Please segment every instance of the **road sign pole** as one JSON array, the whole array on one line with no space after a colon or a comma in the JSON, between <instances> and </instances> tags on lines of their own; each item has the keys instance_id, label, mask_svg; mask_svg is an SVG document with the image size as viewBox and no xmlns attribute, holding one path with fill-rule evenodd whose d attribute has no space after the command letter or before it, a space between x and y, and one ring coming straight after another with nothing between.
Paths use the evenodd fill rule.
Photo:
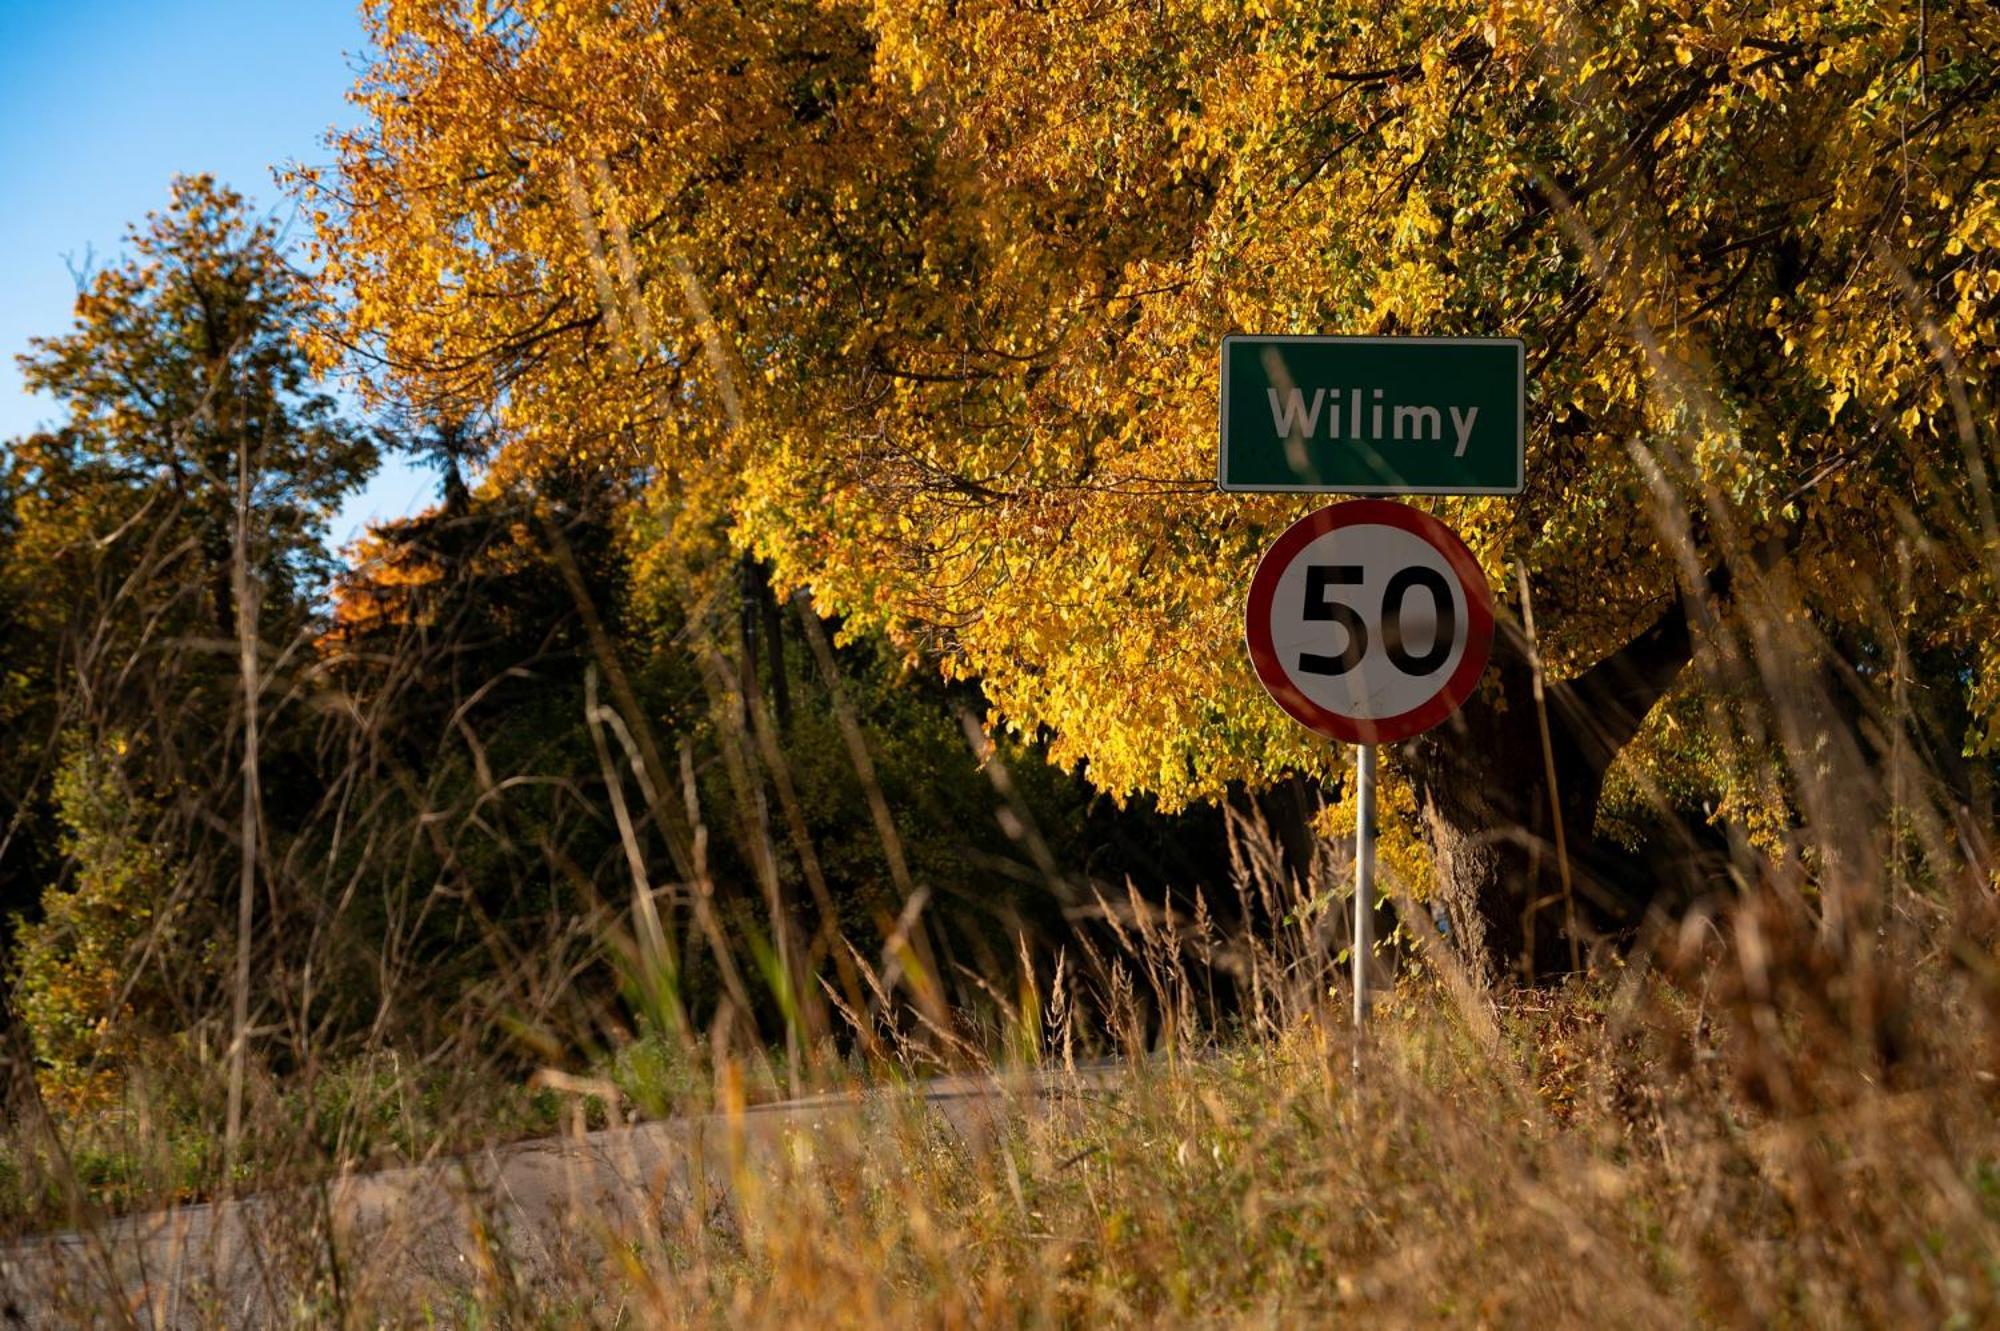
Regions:
<instances>
[{"instance_id":1,"label":"road sign pole","mask_svg":"<svg viewBox=\"0 0 2000 1331\"><path fill-rule=\"evenodd\" d=\"M1296 520L1280 534L1257 565L1245 607L1245 638L1254 673L1283 712L1323 737L1354 744L1355 875L1351 958L1356 1071L1370 1008L1368 971L1376 884L1378 747L1430 730L1470 698L1489 659L1494 619L1484 571L1460 538L1430 514L1393 502L1363 499L1333 505Z\"/></svg>"},{"instance_id":2,"label":"road sign pole","mask_svg":"<svg viewBox=\"0 0 2000 1331\"><path fill-rule=\"evenodd\" d=\"M1371 929L1375 876L1376 816L1375 812L1376 746L1371 743L1356 745L1356 882L1352 955L1353 1010L1357 1041L1367 1017L1369 1003L1366 976L1366 962L1371 946ZM1358 1069L1358 1041L1355 1060Z\"/></svg>"},{"instance_id":3,"label":"road sign pole","mask_svg":"<svg viewBox=\"0 0 2000 1331\"><path fill-rule=\"evenodd\" d=\"M1377 744L1401 741L1437 725L1470 698L1489 659L1494 617L1484 570L1459 536L1427 512L1382 500L1355 499L1303 516L1282 532L1257 565L1245 609L1246 644L1256 676L1283 712L1322 737L1355 744L1356 860L1352 966L1356 1071L1370 1005L1367 980L1375 890ZM1526 348L1520 339L1231 334L1222 340L1218 367L1219 489L1247 493L1519 495L1526 481Z\"/></svg>"}]
</instances>

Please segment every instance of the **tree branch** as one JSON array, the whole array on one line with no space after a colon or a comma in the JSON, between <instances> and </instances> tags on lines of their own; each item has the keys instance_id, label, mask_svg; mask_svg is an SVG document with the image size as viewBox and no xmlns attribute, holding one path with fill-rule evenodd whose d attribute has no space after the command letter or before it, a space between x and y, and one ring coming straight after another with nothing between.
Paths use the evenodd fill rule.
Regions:
<instances>
[{"instance_id":1,"label":"tree branch","mask_svg":"<svg viewBox=\"0 0 2000 1331\"><path fill-rule=\"evenodd\" d=\"M1678 596L1652 624L1618 650L1575 677L1550 687L1551 718L1582 758L1600 773L1635 735L1648 714L1692 658L1693 642L1685 600Z\"/></svg>"}]
</instances>

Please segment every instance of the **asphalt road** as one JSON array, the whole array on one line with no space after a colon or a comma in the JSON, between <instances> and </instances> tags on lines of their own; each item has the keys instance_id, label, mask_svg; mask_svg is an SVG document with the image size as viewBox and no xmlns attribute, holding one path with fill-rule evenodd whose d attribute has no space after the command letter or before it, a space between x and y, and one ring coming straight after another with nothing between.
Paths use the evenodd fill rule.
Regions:
<instances>
[{"instance_id":1,"label":"asphalt road","mask_svg":"<svg viewBox=\"0 0 2000 1331\"><path fill-rule=\"evenodd\" d=\"M661 1235L730 1224L729 1181L803 1145L859 1149L896 1114L926 1113L967 1139L982 1139L1013 1108L1051 1103L1116 1079L1116 1066L1101 1063L1068 1075L938 1078L909 1089L820 1096L748 1107L738 1114L691 1116L523 1142L421 1165L350 1175L295 1190L119 1218L90 1229L22 1239L0 1250L0 1325L12 1327L129 1326L156 1328L314 1324L343 1306L386 1309L441 1307L498 1281L524 1288L561 1274L600 1269L612 1244L659 1242Z\"/></svg>"}]
</instances>

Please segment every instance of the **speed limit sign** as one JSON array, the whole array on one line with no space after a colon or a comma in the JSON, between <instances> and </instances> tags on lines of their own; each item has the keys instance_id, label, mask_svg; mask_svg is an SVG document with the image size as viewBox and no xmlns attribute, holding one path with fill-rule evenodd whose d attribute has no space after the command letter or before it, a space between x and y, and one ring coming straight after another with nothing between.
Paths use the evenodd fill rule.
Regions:
<instances>
[{"instance_id":1,"label":"speed limit sign","mask_svg":"<svg viewBox=\"0 0 2000 1331\"><path fill-rule=\"evenodd\" d=\"M1446 718L1469 697L1488 661L1494 616L1484 575L1469 550L1450 528L1424 512L1394 502L1370 499L1346 502L1316 511L1291 525L1263 556L1251 583L1246 620L1248 647L1257 676L1281 708L1304 725L1331 738L1364 745L1398 741L1428 729Z\"/></svg>"}]
</instances>

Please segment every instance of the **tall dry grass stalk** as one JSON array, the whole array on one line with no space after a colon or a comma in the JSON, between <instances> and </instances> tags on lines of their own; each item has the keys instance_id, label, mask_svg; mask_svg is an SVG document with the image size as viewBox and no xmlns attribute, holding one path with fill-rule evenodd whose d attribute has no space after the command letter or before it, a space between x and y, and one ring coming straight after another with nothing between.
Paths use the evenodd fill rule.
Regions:
<instances>
[{"instance_id":1,"label":"tall dry grass stalk","mask_svg":"<svg viewBox=\"0 0 2000 1331\"><path fill-rule=\"evenodd\" d=\"M119 1103L85 1118L46 1113L18 1056L6 1146L18 1228L66 1227L62 1241L22 1237L0 1267L24 1316L120 1323L619 1325L1322 1324L1333 1318L1502 1325L1989 1325L2000 1319L2000 928L1990 810L1937 761L1895 678L1858 669L1815 630L1789 566L1740 538L1730 503L1662 443L1634 449L1694 601L1707 584L1688 518L1699 513L1729 563L1737 613L1703 623L1697 665L1711 742L1735 764L1782 769L1793 818L1775 850L1737 837L1708 894L1678 916L1656 915L1628 950L1561 988L1488 992L1463 971L1412 882L1385 883L1401 931L1375 960L1395 981L1365 1034L1343 1017L1341 849L1323 846L1302 872L1257 817L1228 812L1229 883L1159 900L1055 862L977 726L968 729L1033 879L1047 884L1073 928L990 967L958 963L941 935L817 620L800 618L901 903L865 936L841 933L770 714L707 604L683 607L732 808L703 809L690 750L648 716L557 520L535 507L591 656L582 714L600 781L492 766L472 705L495 680L466 681L433 750L412 755L385 744L390 715L458 626L413 621L371 691L349 691L323 642L263 643L245 654L238 714L205 752L173 756L196 797L240 761L243 824L233 846L198 806L175 811L185 902L233 853L247 913L262 863L267 926L228 957L234 981L170 984L184 1038L132 1067ZM312 725L332 771L303 836L258 857L258 725ZM502 925L481 907L466 861L497 845L519 865L522 892L561 881L583 906L535 931ZM105 699L144 686L79 633L65 727L109 729ZM237 1178L267 1195L162 1235L111 1216L226 1192ZM440 920L482 965L448 1000L426 972ZM579 866L562 851L564 826L588 819L616 827L618 864ZM729 838L749 867L756 911L729 916L713 850ZM770 796L818 913L816 928L780 883ZM553 826L508 821L510 791L558 786ZM1991 541L1984 452L1965 406L1981 507L1955 539ZM1660 391L1699 414L1706 395L1659 360ZM697 1015L682 986L697 965L717 976L715 1002ZM328 1005L335 988L370 996L361 1018ZM829 1097L783 1113L757 1103L808 1092ZM153 964L158 931L137 944L133 975ZM335 1186L386 1163L415 1171ZM204 1142L231 1142L218 1173Z\"/></svg>"}]
</instances>

